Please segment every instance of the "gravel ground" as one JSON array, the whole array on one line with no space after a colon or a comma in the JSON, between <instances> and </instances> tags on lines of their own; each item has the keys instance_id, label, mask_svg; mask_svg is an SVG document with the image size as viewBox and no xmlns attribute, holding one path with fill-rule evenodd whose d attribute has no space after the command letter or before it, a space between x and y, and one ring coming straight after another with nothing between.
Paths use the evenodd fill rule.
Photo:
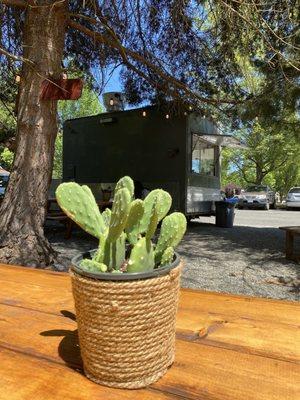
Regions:
<instances>
[{"instance_id":1,"label":"gravel ground","mask_svg":"<svg viewBox=\"0 0 300 400\"><path fill-rule=\"evenodd\" d=\"M281 299L300 300L300 265L286 260L284 256L284 246L285 234L277 228L281 226L300 225L300 211L271 210L267 211L255 210L236 210L235 225L233 229L217 228L214 224L214 217L191 221L185 237L178 248L179 254L185 258L185 265L182 280L182 286L192 288ZM48 237L56 250L60 252L63 264L67 265L70 259L80 252L84 252L96 247L97 242L80 231L75 231L71 239L66 241L61 230L50 228L48 232ZM300 251L300 239L294 244Z\"/></svg>"}]
</instances>

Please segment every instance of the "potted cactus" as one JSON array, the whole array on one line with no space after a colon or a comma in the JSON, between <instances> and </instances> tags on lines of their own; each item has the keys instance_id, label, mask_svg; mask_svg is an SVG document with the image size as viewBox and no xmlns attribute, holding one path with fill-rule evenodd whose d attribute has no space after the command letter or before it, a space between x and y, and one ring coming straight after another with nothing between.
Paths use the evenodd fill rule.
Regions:
<instances>
[{"instance_id":1,"label":"potted cactus","mask_svg":"<svg viewBox=\"0 0 300 400\"><path fill-rule=\"evenodd\" d=\"M175 338L175 323L182 263L174 250L184 235L186 228L186 219L183 214L175 212L168 215L172 202L171 195L160 189L151 191L144 200L134 199L134 183L130 177L123 177L116 185L112 210L107 209L101 214L90 189L73 182L64 183L59 186L56 192L57 201L66 214L83 229L99 240L99 247L91 253L90 258L77 257L73 259L70 271L78 325L79 339L85 374L92 380L103 385L121 388L137 388L146 386L160 378L174 362ZM152 240L161 221L160 233L155 245Z\"/></svg>"}]
</instances>

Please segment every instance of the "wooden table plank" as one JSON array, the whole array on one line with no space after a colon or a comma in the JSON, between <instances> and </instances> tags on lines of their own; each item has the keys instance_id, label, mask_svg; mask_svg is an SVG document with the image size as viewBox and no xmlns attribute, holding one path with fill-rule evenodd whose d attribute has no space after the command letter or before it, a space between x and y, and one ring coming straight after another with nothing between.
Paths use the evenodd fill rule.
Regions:
<instances>
[{"instance_id":1,"label":"wooden table plank","mask_svg":"<svg viewBox=\"0 0 300 400\"><path fill-rule=\"evenodd\" d=\"M198 315L196 331L186 329L186 320L177 319L177 337L183 340L204 344L217 347L235 350L251 354L261 355L272 358L282 360L300 362L300 327L285 324L265 322L237 318L224 320L204 314ZM47 314L46 319L44 313L24 308L0 304L0 344L17 349L25 348L37 351L42 355L57 356L57 349L61 336L55 342L52 336L47 338L41 336L40 332L53 330L60 331L71 331L76 329L76 323L67 318L58 315L61 309L57 309L57 313ZM73 308L66 307L67 312L73 312Z\"/></svg>"},{"instance_id":2,"label":"wooden table plank","mask_svg":"<svg viewBox=\"0 0 300 400\"><path fill-rule=\"evenodd\" d=\"M181 304L185 304L182 313L179 313L179 318L186 321L186 327L192 323L197 325L197 313L201 314L206 313L226 316L247 318L272 322L277 321L288 324L299 325L300 320L299 315L299 302L294 302L252 297L188 289L181 289ZM30 299L26 299L25 292L34 286L34 292L43 291L45 287L52 291L53 303L59 299L66 290L69 293L71 286L68 274L50 271L32 269L28 268L11 266L0 264L0 280L5 285L12 283L18 283L18 285L10 285L17 289L20 285L20 291L16 293L16 298L20 295L19 303L26 307L32 307L32 303ZM36 303L35 309L40 310L46 310L39 303ZM0 302L5 301L4 293L0 293ZM55 312L55 308L47 307L48 312ZM9 286L6 291L9 299L10 291Z\"/></svg>"},{"instance_id":3,"label":"wooden table plank","mask_svg":"<svg viewBox=\"0 0 300 400\"><path fill-rule=\"evenodd\" d=\"M261 400L265 399L280 400L298 400L300 393L300 372L299 367L292 363L279 361L257 356L190 343L179 340L177 344L176 360L173 366L164 377L151 387L170 395L177 395L187 399L224 400ZM82 381L78 372L76 376L70 376L72 370L60 364L41 358L4 349L0 347L1 360L0 369L1 398L11 400L10 394L14 389L19 395L19 390L28 387L30 391L24 395L35 397L33 391L40 393L39 399L50 399L53 393L49 393L48 384L61 395L70 392L69 396L60 398L82 399L82 392L91 387L87 379ZM141 391L133 391L131 398L145 399L144 394L142 390L139 398L135 395ZM94 385L99 388L98 396L102 395L103 387ZM38 387L36 381L36 376L38 376ZM120 395L120 399L127 398Z\"/></svg>"},{"instance_id":4,"label":"wooden table plank","mask_svg":"<svg viewBox=\"0 0 300 400\"><path fill-rule=\"evenodd\" d=\"M73 399L98 398L142 398L164 399L179 398L217 400L270 400L297 400L300 395L300 367L295 363L299 361L299 305L295 303L187 290L182 290L177 327L177 349L176 362L166 376L148 390L129 392L121 392L100 387L91 383L80 375L64 365L64 363L80 368L80 359L74 333L76 326L75 322L60 315L61 310L73 311L73 303L71 295L69 277L65 275L33 270L0 266L0 350L1 354L0 373L0 399L30 399L34 397L31 393L45 393L44 399L68 398ZM61 377L57 389L58 395L52 393L56 384L47 392L47 382L57 382L57 374ZM12 397L8 394L20 386L20 381L23 386ZM34 378L33 383L28 382L28 370ZM78 381L77 374L80 379L80 391L78 391ZM114 397L116 392L123 394L118 397ZM135 397L135 393L140 393L140 397Z\"/></svg>"},{"instance_id":5,"label":"wooden table plank","mask_svg":"<svg viewBox=\"0 0 300 400\"><path fill-rule=\"evenodd\" d=\"M135 391L113 389L98 385L88 380L83 374L59 364L51 363L46 360L37 358L3 349L0 348L0 400L88 400L172 400L182 400L182 398L175 395L164 393L154 389L147 389Z\"/></svg>"},{"instance_id":6,"label":"wooden table plank","mask_svg":"<svg viewBox=\"0 0 300 400\"><path fill-rule=\"evenodd\" d=\"M238 350L249 353L258 354L278 359L300 361L300 346L294 345L300 342L300 304L253 298L247 298L229 295L182 290L177 322L177 334L179 338L204 344ZM56 274L46 274L40 271L26 270L25 275L30 275L32 281L34 276L45 276L45 281L39 282L36 278L35 283L30 283L25 278L17 284L9 280L12 270L8 270L5 277L1 275L1 282L6 288L0 292L0 303L26 308L59 315L61 310L74 311L69 280L67 276L60 275L58 280ZM14 317L6 331L13 342L15 337L14 332L19 328L14 326ZM39 318L30 314L25 317L35 321L43 320L43 315ZM1 312L5 316L5 308ZM7 279L4 283L3 278Z\"/></svg>"},{"instance_id":7,"label":"wooden table plank","mask_svg":"<svg viewBox=\"0 0 300 400\"><path fill-rule=\"evenodd\" d=\"M300 368L295 364L241 353L178 340L177 343L176 362L167 374L152 386L166 392L185 396L190 399L223 400L300 400Z\"/></svg>"}]
</instances>

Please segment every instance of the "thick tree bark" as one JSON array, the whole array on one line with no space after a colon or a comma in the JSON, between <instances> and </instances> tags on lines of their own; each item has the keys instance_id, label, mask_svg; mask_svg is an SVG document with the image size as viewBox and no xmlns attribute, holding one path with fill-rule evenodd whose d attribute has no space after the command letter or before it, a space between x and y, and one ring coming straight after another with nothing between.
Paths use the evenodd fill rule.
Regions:
<instances>
[{"instance_id":1,"label":"thick tree bark","mask_svg":"<svg viewBox=\"0 0 300 400\"><path fill-rule=\"evenodd\" d=\"M4 262L37 267L43 267L52 263L56 255L44 235L43 229L49 184L51 180L55 140L57 132L57 101L41 101L39 97L42 81L47 77L60 77L64 44L67 13L67 1L53 5L54 1L40 0L31 3L35 6L27 8L23 39L24 51L24 58L34 61L35 67L24 62L22 71L18 105L17 144L14 162L8 187L0 211L0 262Z\"/></svg>"}]
</instances>

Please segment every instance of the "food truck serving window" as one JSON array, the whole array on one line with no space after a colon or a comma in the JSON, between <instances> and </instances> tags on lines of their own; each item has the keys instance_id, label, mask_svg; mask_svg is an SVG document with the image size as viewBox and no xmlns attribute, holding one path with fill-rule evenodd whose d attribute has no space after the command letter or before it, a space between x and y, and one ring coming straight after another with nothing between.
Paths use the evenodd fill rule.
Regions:
<instances>
[{"instance_id":1,"label":"food truck serving window","mask_svg":"<svg viewBox=\"0 0 300 400\"><path fill-rule=\"evenodd\" d=\"M191 168L191 172L206 175L215 176L215 146L202 140L200 136L196 134L192 134L192 154L191 161L192 163Z\"/></svg>"}]
</instances>

